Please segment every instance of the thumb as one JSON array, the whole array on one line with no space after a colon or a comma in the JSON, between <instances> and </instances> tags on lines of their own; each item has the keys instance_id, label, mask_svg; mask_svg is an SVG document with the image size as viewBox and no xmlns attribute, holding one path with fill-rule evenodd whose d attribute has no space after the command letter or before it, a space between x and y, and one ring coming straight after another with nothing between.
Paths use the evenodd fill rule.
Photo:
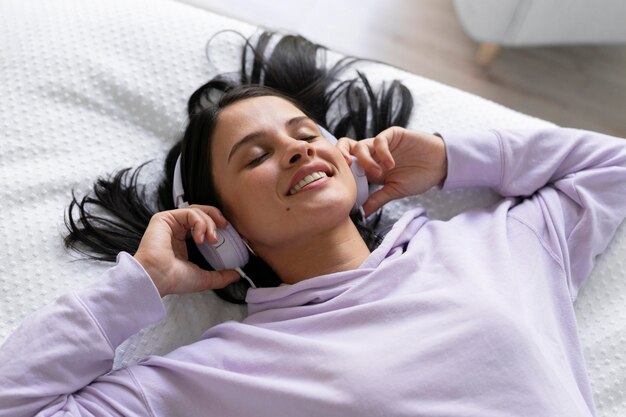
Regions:
<instances>
[{"instance_id":1,"label":"thumb","mask_svg":"<svg viewBox=\"0 0 626 417\"><path fill-rule=\"evenodd\" d=\"M363 206L365 217L367 217L383 206L383 205L392 200L396 198L393 193L392 190L385 186L379 190L371 194L366 201Z\"/></svg>"},{"instance_id":2,"label":"thumb","mask_svg":"<svg viewBox=\"0 0 626 417\"><path fill-rule=\"evenodd\" d=\"M240 279L239 274L233 270L229 270L211 271L205 270L194 264L189 263L187 266L191 269L183 275L185 277L179 280L173 292L178 294L199 292L211 289L218 289L223 288L230 284Z\"/></svg>"},{"instance_id":3,"label":"thumb","mask_svg":"<svg viewBox=\"0 0 626 417\"><path fill-rule=\"evenodd\" d=\"M208 283L207 289L220 289L225 287L237 281L241 278L239 274L235 270L230 270L210 271L202 270L203 276L204 281Z\"/></svg>"}]
</instances>

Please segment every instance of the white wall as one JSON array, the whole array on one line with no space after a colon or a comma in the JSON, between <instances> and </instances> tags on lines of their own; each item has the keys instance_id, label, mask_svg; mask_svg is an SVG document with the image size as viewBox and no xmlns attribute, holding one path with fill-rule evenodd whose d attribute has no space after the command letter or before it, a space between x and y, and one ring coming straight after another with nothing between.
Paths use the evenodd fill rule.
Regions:
<instances>
[{"instance_id":1,"label":"white wall","mask_svg":"<svg viewBox=\"0 0 626 417\"><path fill-rule=\"evenodd\" d=\"M272 29L298 33L313 41L345 54L374 59L384 59L384 52L377 41L377 22L381 19L395 19L399 10L410 4L412 0L262 0L177 0L213 11L220 14Z\"/></svg>"}]
</instances>

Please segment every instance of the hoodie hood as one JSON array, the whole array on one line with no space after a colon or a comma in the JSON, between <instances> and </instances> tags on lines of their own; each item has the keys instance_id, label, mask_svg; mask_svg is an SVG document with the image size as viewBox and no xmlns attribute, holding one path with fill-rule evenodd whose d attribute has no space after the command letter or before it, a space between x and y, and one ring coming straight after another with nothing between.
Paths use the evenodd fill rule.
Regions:
<instances>
[{"instance_id":1,"label":"hoodie hood","mask_svg":"<svg viewBox=\"0 0 626 417\"><path fill-rule=\"evenodd\" d=\"M359 268L352 270L318 276L293 284L283 284L278 287L249 289L246 298L249 316L272 310L283 309L290 309L298 307L309 307L326 303L348 293L366 278L382 263L403 253L406 245L417 230L427 221L422 208L417 208L407 212L398 220L387 234L381 244L370 254ZM416 223L415 219L422 219ZM272 320L278 320L275 316Z\"/></svg>"}]
</instances>

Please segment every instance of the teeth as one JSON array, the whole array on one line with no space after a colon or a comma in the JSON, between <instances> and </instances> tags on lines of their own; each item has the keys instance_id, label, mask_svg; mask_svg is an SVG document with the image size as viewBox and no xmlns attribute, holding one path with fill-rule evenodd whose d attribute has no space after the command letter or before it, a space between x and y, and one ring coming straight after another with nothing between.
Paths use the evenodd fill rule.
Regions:
<instances>
[{"instance_id":1,"label":"teeth","mask_svg":"<svg viewBox=\"0 0 626 417\"><path fill-rule=\"evenodd\" d=\"M289 195L293 195L299 191L305 186L319 179L328 176L323 171L319 171L308 175L303 179L296 184L289 192Z\"/></svg>"}]
</instances>

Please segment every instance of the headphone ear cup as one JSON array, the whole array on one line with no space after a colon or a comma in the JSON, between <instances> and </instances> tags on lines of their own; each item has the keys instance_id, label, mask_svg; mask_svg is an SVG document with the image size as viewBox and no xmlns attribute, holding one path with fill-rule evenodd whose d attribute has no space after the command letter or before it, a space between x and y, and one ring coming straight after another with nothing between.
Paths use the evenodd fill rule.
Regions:
<instances>
[{"instance_id":1,"label":"headphone ear cup","mask_svg":"<svg viewBox=\"0 0 626 417\"><path fill-rule=\"evenodd\" d=\"M363 205L367 199L369 195L369 188L367 178L364 170L356 158L357 157L352 156L352 163L350 167L356 183L357 189L357 196L354 208L355 210L359 210Z\"/></svg>"},{"instance_id":2,"label":"headphone ear cup","mask_svg":"<svg viewBox=\"0 0 626 417\"><path fill-rule=\"evenodd\" d=\"M216 229L216 234L219 241L215 244L209 244L206 240L200 244L196 244L197 248L209 264L216 270L233 269L240 268L247 264L249 260L249 256L248 251L242 239L232 225L228 224L225 228L220 228Z\"/></svg>"},{"instance_id":3,"label":"headphone ear cup","mask_svg":"<svg viewBox=\"0 0 626 417\"><path fill-rule=\"evenodd\" d=\"M363 169L357 161L356 157L352 156L353 162L350 167L357 186L357 196L354 208L352 209L359 211L369 196L369 188L366 175ZM322 126L318 124L318 127L323 136L331 143L335 146L337 143L337 138Z\"/></svg>"},{"instance_id":4,"label":"headphone ear cup","mask_svg":"<svg viewBox=\"0 0 626 417\"><path fill-rule=\"evenodd\" d=\"M218 270L241 268L248 263L249 259L247 248L242 239L232 225L228 224L225 228L216 229L216 234L219 241L215 244L210 244L205 240L202 244L195 244L200 253L213 269ZM183 208L189 206L184 197L185 194L182 181L181 170L181 161L182 155L179 155L175 165L172 186L172 194L174 203L177 208Z\"/></svg>"}]
</instances>

